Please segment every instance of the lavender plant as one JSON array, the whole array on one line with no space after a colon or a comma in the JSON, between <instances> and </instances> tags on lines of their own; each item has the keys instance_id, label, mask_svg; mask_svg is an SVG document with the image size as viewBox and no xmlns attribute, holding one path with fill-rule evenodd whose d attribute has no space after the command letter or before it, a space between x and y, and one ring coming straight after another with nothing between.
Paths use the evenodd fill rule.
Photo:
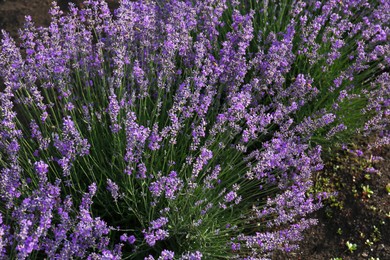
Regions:
<instances>
[{"instance_id":1,"label":"lavender plant","mask_svg":"<svg viewBox=\"0 0 390 260\"><path fill-rule=\"evenodd\" d=\"M390 4L387 0L377 1L356 0L344 1L235 1L217 0L195 1L120 1L120 6L112 14L104 0L87 0L81 10L71 4L65 15L54 2L50 13L52 18L50 27L35 27L29 16L20 32L20 47L4 31L0 47L0 74L3 84L0 100L0 170L0 258L103 259L267 259L277 250L295 250L304 230L317 223L308 214L320 208L327 194L313 193L311 175L322 168L322 147L333 147L338 140L356 132L367 134L373 130L381 132L376 146L388 144L389 104L389 32Z\"/></svg>"}]
</instances>

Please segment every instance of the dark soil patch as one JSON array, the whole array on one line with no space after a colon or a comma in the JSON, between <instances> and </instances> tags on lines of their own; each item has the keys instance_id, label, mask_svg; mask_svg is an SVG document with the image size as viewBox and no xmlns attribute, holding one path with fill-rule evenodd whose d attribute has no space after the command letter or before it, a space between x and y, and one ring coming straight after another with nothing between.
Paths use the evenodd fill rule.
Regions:
<instances>
[{"instance_id":1,"label":"dark soil patch","mask_svg":"<svg viewBox=\"0 0 390 260\"><path fill-rule=\"evenodd\" d=\"M289 255L282 253L275 254L274 259L298 259L309 260L338 259L347 260L364 259L381 260L390 259L390 230L388 226L390 218L390 196L386 186L390 185L390 146L370 151L366 149L363 141L359 141L360 145L348 151L337 151L335 158L327 163L324 171L319 173L316 178L316 186L318 190L324 190L330 192L336 191L337 195L330 199L323 208L309 217L319 219L319 224L305 232L305 238L300 244L300 249ZM346 243L356 244L356 250L350 251ZM361 149L364 155L358 156L353 150ZM378 171L372 174L366 170L372 167Z\"/></svg>"},{"instance_id":2,"label":"dark soil patch","mask_svg":"<svg viewBox=\"0 0 390 260\"><path fill-rule=\"evenodd\" d=\"M34 23L38 26L48 26L50 22L50 18L48 14L51 7L52 0L0 0L0 29L3 29L10 33L11 36L16 39L18 36L18 30L23 27L26 15L31 16ZM83 0L75 0L71 1L65 0L58 0L57 2L63 11L66 11L68 7L68 3L71 2L75 3L77 7L82 7ZM106 1L111 9L113 9L118 6L119 0L108 0Z\"/></svg>"},{"instance_id":3,"label":"dark soil patch","mask_svg":"<svg viewBox=\"0 0 390 260\"><path fill-rule=\"evenodd\" d=\"M23 27L26 15L30 15L35 23L38 25L48 25L50 21L48 14L50 6L51 0L0 0L0 29L3 29L10 33L12 37L16 38L17 36L18 29Z\"/></svg>"}]
</instances>

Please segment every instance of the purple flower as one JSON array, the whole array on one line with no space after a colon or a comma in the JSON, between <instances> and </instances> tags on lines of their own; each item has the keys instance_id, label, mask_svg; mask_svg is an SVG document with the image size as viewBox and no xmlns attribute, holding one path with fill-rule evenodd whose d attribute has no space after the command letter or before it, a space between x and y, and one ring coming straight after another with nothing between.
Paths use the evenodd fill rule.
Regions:
<instances>
[{"instance_id":1,"label":"purple flower","mask_svg":"<svg viewBox=\"0 0 390 260\"><path fill-rule=\"evenodd\" d=\"M201 252L197 251L193 252L188 252L183 254L180 258L180 260L201 260L203 256L203 254Z\"/></svg>"},{"instance_id":2,"label":"purple flower","mask_svg":"<svg viewBox=\"0 0 390 260\"><path fill-rule=\"evenodd\" d=\"M230 202L234 200L237 196L237 193L233 191L229 192L229 193L225 195L225 202Z\"/></svg>"},{"instance_id":3,"label":"purple flower","mask_svg":"<svg viewBox=\"0 0 390 260\"><path fill-rule=\"evenodd\" d=\"M173 260L174 258L174 252L172 251L167 250L163 250L161 253L160 258L159 256L158 260Z\"/></svg>"},{"instance_id":4,"label":"purple flower","mask_svg":"<svg viewBox=\"0 0 390 260\"><path fill-rule=\"evenodd\" d=\"M45 162L41 161L39 161L34 164L35 165L35 169L38 174L46 174L48 171L48 166Z\"/></svg>"},{"instance_id":5,"label":"purple flower","mask_svg":"<svg viewBox=\"0 0 390 260\"><path fill-rule=\"evenodd\" d=\"M135 236L132 235L127 238L127 242L130 244L134 244L136 240Z\"/></svg>"},{"instance_id":6,"label":"purple flower","mask_svg":"<svg viewBox=\"0 0 390 260\"><path fill-rule=\"evenodd\" d=\"M165 217L161 217L155 220L150 222L152 230L153 229L158 229L164 226L168 223L168 219Z\"/></svg>"},{"instance_id":7,"label":"purple flower","mask_svg":"<svg viewBox=\"0 0 390 260\"><path fill-rule=\"evenodd\" d=\"M195 179L199 174L203 168L213 156L213 155L212 151L206 148L201 148L201 150L200 154L195 163L193 167L192 178Z\"/></svg>"},{"instance_id":8,"label":"purple flower","mask_svg":"<svg viewBox=\"0 0 390 260\"><path fill-rule=\"evenodd\" d=\"M134 244L136 240L135 236L133 235L128 236L127 234L124 234L120 236L120 241L129 243L130 244Z\"/></svg>"},{"instance_id":9,"label":"purple flower","mask_svg":"<svg viewBox=\"0 0 390 260\"><path fill-rule=\"evenodd\" d=\"M57 161L62 168L65 176L67 176L70 174L70 170L73 162L77 156L85 156L89 154L90 145L87 140L82 138L74 123L72 119L68 116L63 119L63 130L60 136L58 133L54 135L54 145L59 151L63 157Z\"/></svg>"},{"instance_id":10,"label":"purple flower","mask_svg":"<svg viewBox=\"0 0 390 260\"><path fill-rule=\"evenodd\" d=\"M366 0L352 1L342 4L338 1L293 1L287 16L258 26L258 17L267 17L282 7L268 0L246 12L242 1L211 0L197 1L121 1L113 14L105 0L88 0L80 10L73 3L65 13L54 2L50 11L51 22L48 27L35 27L30 16L20 31L20 46L4 31L0 46L0 199L4 208L0 217L0 258L29 259L38 253L49 259L122 259L122 246L128 255L135 258L153 253L144 259L202 259L200 251L187 252L185 246L204 248L208 258L216 257L210 249L224 247L231 257L258 259L271 257L274 250L295 250L304 230L317 222L304 217L321 207L328 194L312 194L312 175L323 168L321 146L312 144L337 138L344 130L357 131L364 135L375 132L380 136L369 148L389 144L389 76L388 16L385 10L390 10L389 1L379 1L374 5ZM348 113L349 102L360 100L359 110ZM264 222L259 229L247 228L246 223ZM184 254L178 255L170 249L178 247ZM355 126L360 119L366 120L361 128ZM233 219L241 222L227 229ZM144 240L135 245L140 233ZM363 156L362 151L351 151L358 156ZM131 230L134 235L128 236L124 230ZM110 194L115 203L107 203ZM377 172L370 166L366 172ZM356 14L365 14L357 20Z\"/></svg>"},{"instance_id":11,"label":"purple flower","mask_svg":"<svg viewBox=\"0 0 390 260\"><path fill-rule=\"evenodd\" d=\"M231 249L234 251L239 251L241 247L240 243L231 243Z\"/></svg>"},{"instance_id":12,"label":"purple flower","mask_svg":"<svg viewBox=\"0 0 390 260\"><path fill-rule=\"evenodd\" d=\"M169 175L166 177L164 176L160 178L156 181L151 183L149 187L149 189L153 195L153 196L158 197L162 196L163 192L166 198L171 200L176 198L176 193L181 189L183 185L183 181L178 177L177 178L177 174L175 171L171 171Z\"/></svg>"},{"instance_id":13,"label":"purple flower","mask_svg":"<svg viewBox=\"0 0 390 260\"><path fill-rule=\"evenodd\" d=\"M107 189L111 194L114 200L115 200L116 202L119 197L119 186L114 182L110 179L107 179Z\"/></svg>"}]
</instances>

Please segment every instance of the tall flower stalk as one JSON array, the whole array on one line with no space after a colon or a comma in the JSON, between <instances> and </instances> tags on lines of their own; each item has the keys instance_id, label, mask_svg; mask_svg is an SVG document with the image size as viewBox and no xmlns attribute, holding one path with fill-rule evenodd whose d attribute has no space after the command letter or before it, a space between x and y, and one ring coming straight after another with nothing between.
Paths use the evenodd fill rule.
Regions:
<instances>
[{"instance_id":1,"label":"tall flower stalk","mask_svg":"<svg viewBox=\"0 0 390 260\"><path fill-rule=\"evenodd\" d=\"M234 1L218 0L196 1L120 1L120 6L112 13L104 0L87 0L81 10L71 4L65 15L54 2L50 12L52 19L49 27L35 27L29 16L20 32L20 47L4 31L0 47L0 75L4 87L0 94L0 200L0 258L104 259L267 259L277 250L290 251L296 249L303 231L316 223L308 214L320 208L327 194L312 192L312 174L322 169L322 147L331 148L340 140L357 132L367 134L373 130L381 132L376 145L388 144L389 102L389 1L351 1Z\"/></svg>"}]
</instances>

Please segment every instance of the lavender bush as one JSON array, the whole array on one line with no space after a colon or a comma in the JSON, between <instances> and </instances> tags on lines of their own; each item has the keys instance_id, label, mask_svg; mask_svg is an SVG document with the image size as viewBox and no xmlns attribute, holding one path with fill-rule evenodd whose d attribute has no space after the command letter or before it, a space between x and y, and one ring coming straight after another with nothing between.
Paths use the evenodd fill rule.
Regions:
<instances>
[{"instance_id":1,"label":"lavender bush","mask_svg":"<svg viewBox=\"0 0 390 260\"><path fill-rule=\"evenodd\" d=\"M54 3L50 13L52 18L49 28L35 27L29 16L20 32L20 47L4 31L0 48L0 74L3 84L0 100L0 199L0 258L103 259L268 259L275 250L295 250L304 230L317 222L306 215L318 209L328 194L312 192L312 174L322 169L322 148L331 148L355 131L366 134L374 130L380 133L375 146L389 143L388 131L390 95L389 76L389 35L390 1L351 0L347 1L236 1L216 0L194 1L121 1L118 9L111 13L104 0L88 0L81 11L71 4L66 15Z\"/></svg>"}]
</instances>

